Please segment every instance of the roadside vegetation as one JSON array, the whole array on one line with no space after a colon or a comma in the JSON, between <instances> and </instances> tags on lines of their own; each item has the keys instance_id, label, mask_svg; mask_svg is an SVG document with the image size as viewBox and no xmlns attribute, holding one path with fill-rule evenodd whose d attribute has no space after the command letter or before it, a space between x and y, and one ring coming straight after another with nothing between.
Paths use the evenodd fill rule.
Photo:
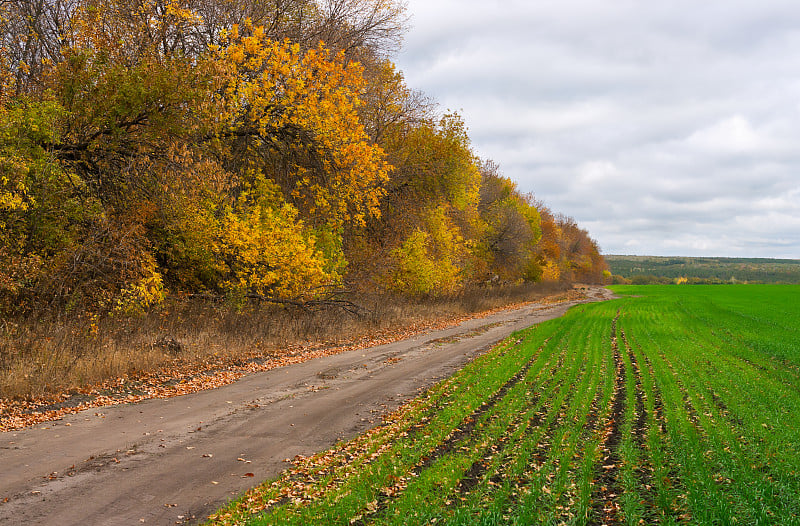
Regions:
<instances>
[{"instance_id":1,"label":"roadside vegetation","mask_svg":"<svg viewBox=\"0 0 800 526\"><path fill-rule=\"evenodd\" d=\"M461 320L532 301L552 303L583 298L582 292L554 284L525 284L469 291L423 299L385 294L359 297L360 306L354 312L328 307L314 308L254 305L243 310L203 302L167 302L145 315L129 318L98 318L96 332L87 332L73 322L42 324L35 320L5 323L0 342L0 389L6 396L0 399L0 431L24 427L91 407L133 402L149 398L174 396L224 385L252 372L263 371L319 357L407 338L422 331L453 325Z\"/></svg>"},{"instance_id":2,"label":"roadside vegetation","mask_svg":"<svg viewBox=\"0 0 800 526\"><path fill-rule=\"evenodd\" d=\"M213 515L209 524L613 524L800 524L800 446L796 431L800 425L800 305L794 300L800 291L797 286L750 285L718 287L614 287L621 299L573 308L566 316L522 331L396 412L370 432L310 458L295 458L293 468L256 488Z\"/></svg>"},{"instance_id":3,"label":"roadside vegetation","mask_svg":"<svg viewBox=\"0 0 800 526\"><path fill-rule=\"evenodd\" d=\"M267 320L299 327L291 337L327 338L327 329L313 329L319 323L350 327L350 316L382 316L391 324L435 312L440 299L485 297L490 308L534 283L567 288L571 282L601 282L608 274L596 243L570 218L552 211L503 175L499 164L476 156L461 116L440 111L432 100L408 86L392 61L408 21L403 2L391 0L20 0L0 5L0 398L32 396L145 369L159 368L177 354L187 360L211 332L209 351L246 349L279 337L273 329L252 330ZM418 305L413 315L396 317L375 304ZM361 337L360 328L343 337Z\"/></svg>"}]
</instances>

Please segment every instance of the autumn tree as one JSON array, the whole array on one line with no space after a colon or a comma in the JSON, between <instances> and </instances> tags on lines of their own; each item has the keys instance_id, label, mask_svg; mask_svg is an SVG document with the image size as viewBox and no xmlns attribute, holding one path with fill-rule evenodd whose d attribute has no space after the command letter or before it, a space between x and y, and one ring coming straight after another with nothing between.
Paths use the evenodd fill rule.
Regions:
<instances>
[{"instance_id":1,"label":"autumn tree","mask_svg":"<svg viewBox=\"0 0 800 526\"><path fill-rule=\"evenodd\" d=\"M396 124L387 127L383 134L383 144L393 169L386 187L386 196L382 203L380 219L369 224L361 240L362 258L354 258L360 268L366 268L384 285L394 289L412 291L418 294L456 290L472 279L484 264L477 255L475 242L482 227L478 210L480 176L463 121L456 114L446 114L437 121L416 122L402 119Z\"/></svg>"},{"instance_id":2,"label":"autumn tree","mask_svg":"<svg viewBox=\"0 0 800 526\"><path fill-rule=\"evenodd\" d=\"M573 218L559 214L555 214L541 202L535 202L541 216L542 236L535 249L536 259L542 270L542 280L549 281L602 283L606 278L607 265L600 252L598 245L589 235L587 231L579 227Z\"/></svg>"},{"instance_id":3,"label":"autumn tree","mask_svg":"<svg viewBox=\"0 0 800 526\"><path fill-rule=\"evenodd\" d=\"M387 168L381 148L370 142L356 112L363 80L360 67L321 46L306 51L293 42L269 40L265 28L248 23L223 32L221 44L196 57L187 55L186 35L195 34L203 19L182 2L87 2L74 10L68 41L72 43L42 76L46 88L35 102L19 97L4 107L8 130L17 127L16 137L8 131L4 159L8 167L2 190L2 219L9 234L4 238L3 256L10 264L4 280L20 284L17 274L69 301L79 300L102 306L158 301L165 280L179 287L294 297L340 279L343 271L341 228L348 223L358 224L377 212ZM42 230L42 216L53 216L53 234L20 234ZM60 275L58 291L43 285ZM41 251L32 251L34 237L40 241Z\"/></svg>"},{"instance_id":4,"label":"autumn tree","mask_svg":"<svg viewBox=\"0 0 800 526\"><path fill-rule=\"evenodd\" d=\"M493 279L513 282L519 280L537 281L542 275L535 258L534 248L541 236L541 219L538 211L532 202L532 196L521 194L514 182L500 174L499 166L490 160L480 164L481 177L480 200L479 210L485 226L483 242Z\"/></svg>"},{"instance_id":5,"label":"autumn tree","mask_svg":"<svg viewBox=\"0 0 800 526\"><path fill-rule=\"evenodd\" d=\"M136 312L160 301L168 291L209 292L230 297L309 298L341 282L422 295L441 293L492 281L595 279L603 263L595 242L569 219L552 214L500 174L498 167L475 157L464 121L456 114L438 115L428 97L409 88L389 58L401 39L406 21L403 2L382 0L21 0L0 4L0 299L7 308L45 302L67 308Z\"/></svg>"},{"instance_id":6,"label":"autumn tree","mask_svg":"<svg viewBox=\"0 0 800 526\"><path fill-rule=\"evenodd\" d=\"M603 281L603 271L608 270L605 262L600 254L598 246L585 229L580 228L574 219L568 216L558 215L557 219L562 235L562 252L565 260L563 266L568 270L570 281L599 283Z\"/></svg>"}]
</instances>

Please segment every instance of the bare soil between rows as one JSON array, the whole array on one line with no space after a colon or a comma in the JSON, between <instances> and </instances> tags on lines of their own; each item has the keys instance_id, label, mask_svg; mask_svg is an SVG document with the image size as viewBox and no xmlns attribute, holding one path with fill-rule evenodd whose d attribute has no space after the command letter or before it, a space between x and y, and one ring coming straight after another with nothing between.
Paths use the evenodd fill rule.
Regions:
<instances>
[{"instance_id":1,"label":"bare soil between rows","mask_svg":"<svg viewBox=\"0 0 800 526\"><path fill-rule=\"evenodd\" d=\"M289 466L285 461L297 455L310 455L356 435L381 422L381 418L438 381L450 375L514 331L560 316L576 303L609 299L611 292L600 288L589 289L586 300L550 305L536 303L466 321L454 327L422 333L405 340L369 348L353 350L247 376L223 387L178 397L91 409L25 429L0 433L0 524L174 524L199 522L225 502L251 487L255 482L273 477Z\"/></svg>"}]
</instances>

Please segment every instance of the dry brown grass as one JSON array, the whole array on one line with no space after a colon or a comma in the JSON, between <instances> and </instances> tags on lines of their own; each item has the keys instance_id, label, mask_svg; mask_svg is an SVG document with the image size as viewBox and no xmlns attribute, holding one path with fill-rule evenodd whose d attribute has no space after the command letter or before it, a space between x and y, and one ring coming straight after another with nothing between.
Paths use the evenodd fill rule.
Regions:
<instances>
[{"instance_id":1,"label":"dry brown grass","mask_svg":"<svg viewBox=\"0 0 800 526\"><path fill-rule=\"evenodd\" d=\"M312 309L251 303L240 310L209 300L169 300L158 309L139 317L85 317L55 318L51 315L42 315L34 319L0 320L0 399L31 399L99 383L112 378L156 371L180 365L216 367L241 355L252 357L254 352L272 356L284 349L301 346L340 345L379 335L384 331L410 329L416 325L461 317L513 304L533 301L558 291L558 285L521 285L469 290L453 296L419 299L382 295L363 295L346 298L367 309L362 315L354 315L333 307Z\"/></svg>"}]
</instances>

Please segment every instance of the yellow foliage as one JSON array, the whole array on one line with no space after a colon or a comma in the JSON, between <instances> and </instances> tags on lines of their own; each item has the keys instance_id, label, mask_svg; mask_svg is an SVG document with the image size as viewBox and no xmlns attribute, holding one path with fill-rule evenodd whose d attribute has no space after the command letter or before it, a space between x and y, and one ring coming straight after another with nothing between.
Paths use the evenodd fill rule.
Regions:
<instances>
[{"instance_id":1,"label":"yellow foliage","mask_svg":"<svg viewBox=\"0 0 800 526\"><path fill-rule=\"evenodd\" d=\"M433 118L424 99L406 87L401 73L366 41L354 37L380 31L403 11L396 0L344 1L341 27L330 28L333 46L349 51L333 53L313 36L298 34L303 44L269 37L293 33L295 8L312 17L297 24L301 33L316 24L320 6L313 2L287 6L285 27L264 28L249 21L226 28L233 17L202 21L199 11L216 18L207 5L190 0L77 0L52 60L27 63L0 48L0 294L8 305L26 293L32 304L40 292L67 305L100 306L124 313L139 313L163 299L165 288L300 298L343 280L346 247L363 246L362 256L384 266L374 271L393 289L420 294L447 292L495 273L510 281L523 276L554 281L593 270L596 259L569 224L541 218L532 202L520 196L513 183L498 177L496 198L486 199L480 163L472 151L465 123L456 113ZM19 74L31 80L22 87L13 84ZM8 2L0 2L0 22L7 10ZM366 60L366 70L352 57Z\"/></svg>"},{"instance_id":2,"label":"yellow foliage","mask_svg":"<svg viewBox=\"0 0 800 526\"><path fill-rule=\"evenodd\" d=\"M542 273L542 281L549 282L556 282L560 280L561 274L560 270L558 266L557 262L551 261L547 261L544 266Z\"/></svg>"},{"instance_id":3,"label":"yellow foliage","mask_svg":"<svg viewBox=\"0 0 800 526\"><path fill-rule=\"evenodd\" d=\"M239 293L252 293L274 297L302 297L310 291L335 282L339 276L324 272L325 259L316 248L314 236L305 230L302 222L297 220L297 211L288 204L280 208L272 208L268 206L256 206L243 211L227 210L222 219L218 235L213 246L219 270L224 277L222 288Z\"/></svg>"},{"instance_id":4,"label":"yellow foliage","mask_svg":"<svg viewBox=\"0 0 800 526\"><path fill-rule=\"evenodd\" d=\"M393 152L398 159L398 164L401 168L393 177L401 180L405 179L416 195L414 197L436 205L446 203L459 212L472 213L478 205L481 180L481 175L477 165L477 160L472 152L464 123L457 114L447 114L436 124L424 124L396 129L387 138L387 149Z\"/></svg>"},{"instance_id":5,"label":"yellow foliage","mask_svg":"<svg viewBox=\"0 0 800 526\"><path fill-rule=\"evenodd\" d=\"M358 63L345 63L343 53L333 55L321 45L315 49L301 51L300 46L287 40L279 42L265 38L263 30L248 23L244 28L237 27L231 32L228 45L218 51L219 61L227 67L224 97L228 104L227 119L231 131L253 126L257 140L250 147L258 149L275 149L275 141L280 142L284 173L275 173L275 180L283 188L285 196L313 223L336 226L346 223L363 224L367 216L377 216L389 167L382 148L370 142L357 113L360 102L358 95L364 87L362 69Z\"/></svg>"},{"instance_id":6,"label":"yellow foliage","mask_svg":"<svg viewBox=\"0 0 800 526\"><path fill-rule=\"evenodd\" d=\"M452 277L454 269L450 266L432 258L429 250L430 240L430 234L418 229L413 232L393 253L395 260L395 267L388 287L401 293L420 294L428 294L434 292L445 292L452 288Z\"/></svg>"},{"instance_id":7,"label":"yellow foliage","mask_svg":"<svg viewBox=\"0 0 800 526\"><path fill-rule=\"evenodd\" d=\"M158 270L154 259L150 254L146 254L140 258L141 271L145 274L135 282L128 285L117 295L113 310L128 315L134 315L143 314L147 308L160 303L164 300L165 294L162 274Z\"/></svg>"},{"instance_id":8,"label":"yellow foliage","mask_svg":"<svg viewBox=\"0 0 800 526\"><path fill-rule=\"evenodd\" d=\"M417 228L392 252L393 262L393 270L390 276L388 285L391 289L419 294L436 294L450 292L463 285L469 253L469 245L460 234L458 229L449 218L444 207L438 207L427 212L424 223L424 228Z\"/></svg>"}]
</instances>

